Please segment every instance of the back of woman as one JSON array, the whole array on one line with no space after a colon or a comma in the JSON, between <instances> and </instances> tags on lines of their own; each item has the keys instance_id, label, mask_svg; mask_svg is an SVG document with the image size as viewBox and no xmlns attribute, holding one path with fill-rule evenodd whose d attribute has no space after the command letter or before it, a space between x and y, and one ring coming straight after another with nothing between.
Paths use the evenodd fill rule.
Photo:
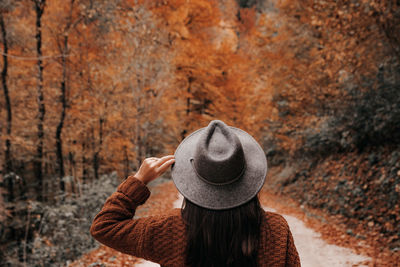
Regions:
<instances>
[{"instance_id":1,"label":"back of woman","mask_svg":"<svg viewBox=\"0 0 400 267\"><path fill-rule=\"evenodd\" d=\"M186 200L182 212L182 217L187 226L187 232L188 242L186 252L186 265L191 266L257 266L257 257L261 223L263 212L259 204L258 198L253 198L252 200L236 208L226 210L218 211L202 208Z\"/></svg>"},{"instance_id":2,"label":"back of woman","mask_svg":"<svg viewBox=\"0 0 400 267\"><path fill-rule=\"evenodd\" d=\"M222 121L212 121L208 126L193 133L182 141L174 155L161 158L149 158L144 161L136 174L127 178L110 197L94 220L90 232L98 241L119 251L159 263L164 266L300 266L299 258L287 223L282 216L274 213L264 212L260 205L257 195L264 183L267 170L267 164L264 152L255 140L247 133L239 129L227 126ZM184 197L183 209L169 212L161 216L151 216L146 218L132 219L137 207L145 202L150 194L146 184L163 174L172 165L172 178L177 188Z\"/></svg>"}]
</instances>

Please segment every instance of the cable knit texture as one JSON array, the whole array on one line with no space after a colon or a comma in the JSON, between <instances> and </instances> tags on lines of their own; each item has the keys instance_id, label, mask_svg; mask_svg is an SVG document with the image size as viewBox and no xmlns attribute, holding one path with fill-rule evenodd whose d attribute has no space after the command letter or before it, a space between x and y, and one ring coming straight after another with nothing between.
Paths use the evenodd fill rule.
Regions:
<instances>
[{"instance_id":1,"label":"cable knit texture","mask_svg":"<svg viewBox=\"0 0 400 267\"><path fill-rule=\"evenodd\" d=\"M154 262L158 263L162 266L185 266L185 247L187 242L185 225L180 214L181 209L174 209L162 215L133 219L136 208L148 199L150 192L145 184L130 175L118 188L117 191L108 198L99 214L95 217L90 230L93 237L105 245L122 252ZM300 266L300 260L288 224L282 216L275 213L265 212L261 225L260 238L258 253L258 266Z\"/></svg>"}]
</instances>

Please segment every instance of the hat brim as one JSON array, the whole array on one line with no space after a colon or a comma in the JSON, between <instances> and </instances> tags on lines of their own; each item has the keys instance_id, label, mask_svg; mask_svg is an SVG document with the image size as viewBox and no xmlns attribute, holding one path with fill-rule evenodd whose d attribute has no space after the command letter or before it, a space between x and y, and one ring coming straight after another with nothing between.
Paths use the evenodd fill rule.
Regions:
<instances>
[{"instance_id":1,"label":"hat brim","mask_svg":"<svg viewBox=\"0 0 400 267\"><path fill-rule=\"evenodd\" d=\"M244 152L246 164L246 168L242 178L228 185L212 185L198 178L189 159L193 158L198 141L202 133L207 128L202 128L194 132L183 140L175 152L175 162L172 168L171 173L172 178L179 192L190 201L199 206L210 209L217 210L230 209L241 205L247 202L257 195L261 189L265 181L267 172L267 162L265 154L261 147L254 138L243 130L233 127L229 127L238 137L242 145Z\"/></svg>"}]
</instances>

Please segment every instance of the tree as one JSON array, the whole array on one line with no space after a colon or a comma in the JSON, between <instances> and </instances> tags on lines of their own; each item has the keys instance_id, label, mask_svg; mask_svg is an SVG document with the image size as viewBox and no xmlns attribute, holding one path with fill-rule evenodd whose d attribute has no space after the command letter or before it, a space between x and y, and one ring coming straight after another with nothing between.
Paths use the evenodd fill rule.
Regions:
<instances>
[{"instance_id":1,"label":"tree","mask_svg":"<svg viewBox=\"0 0 400 267\"><path fill-rule=\"evenodd\" d=\"M132 142L134 143L136 148L135 153L138 166L148 154L150 147L154 145L149 145L149 140L153 134L149 131L154 123L154 109L157 107L163 110L160 101L165 95L166 88L160 86L167 85L164 81L170 73L169 56L167 56L169 49L167 31L159 28L157 17L154 16L143 6L138 5L131 8L127 8L130 15L125 19L130 22L123 24L121 23L119 29L124 35L122 41L129 49L126 50L127 56L127 60L124 64L123 75L122 79L130 90L135 102L135 119ZM162 115L158 111L158 116Z\"/></svg>"},{"instance_id":2,"label":"tree","mask_svg":"<svg viewBox=\"0 0 400 267\"><path fill-rule=\"evenodd\" d=\"M2 40L3 50L3 65L1 73L1 79L3 90L6 107L7 112L6 121L6 136L5 140L4 163L3 170L4 174L9 174L12 170L11 142L10 138L12 131L12 111L11 102L9 94L8 83L8 50L7 29L5 23L5 16L12 8L12 4L8 2L2 4L0 11L0 27ZM12 201L14 197L13 192L13 181L9 180L8 183L8 200Z\"/></svg>"},{"instance_id":3,"label":"tree","mask_svg":"<svg viewBox=\"0 0 400 267\"><path fill-rule=\"evenodd\" d=\"M61 55L59 64L61 65L60 97L61 107L61 114L56 129L55 141L56 143L56 153L58 173L60 180L60 188L63 192L65 188L63 178L65 176L64 163L64 156L62 134L64 127L67 110L69 101L68 94L70 82L69 78L70 66L70 58L69 60L70 52L69 44L70 42L70 35L78 23L82 21L82 17L79 11L76 11L76 6L77 4L75 0L70 0L63 5L56 7L51 7L55 10L51 13L57 15L53 18L56 25L52 33L54 35L59 54ZM65 13L65 9L69 10L64 18L61 20L60 16ZM60 20L64 23L59 22Z\"/></svg>"},{"instance_id":4,"label":"tree","mask_svg":"<svg viewBox=\"0 0 400 267\"><path fill-rule=\"evenodd\" d=\"M36 42L37 64L37 92L38 110L37 135L38 139L37 144L35 162L35 173L37 185L36 187L37 195L37 200L41 201L43 192L42 193L43 177L42 165L43 161L43 150L44 128L43 126L46 109L45 109L43 89L43 80L42 39L42 18L45 8L46 0L33 0L36 17Z\"/></svg>"}]
</instances>

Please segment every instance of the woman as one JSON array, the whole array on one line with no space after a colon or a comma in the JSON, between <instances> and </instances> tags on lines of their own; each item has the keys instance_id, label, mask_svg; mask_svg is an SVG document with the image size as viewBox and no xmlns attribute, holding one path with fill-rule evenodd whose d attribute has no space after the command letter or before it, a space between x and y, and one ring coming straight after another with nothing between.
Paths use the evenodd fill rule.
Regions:
<instances>
[{"instance_id":1,"label":"woman","mask_svg":"<svg viewBox=\"0 0 400 267\"><path fill-rule=\"evenodd\" d=\"M264 152L255 140L247 133L239 129L228 126L221 121L213 121L205 128L199 129L183 140L173 156L145 159L136 174L127 178L108 199L100 212L95 218L91 227L91 234L100 242L119 251L159 263L164 266L300 266L300 260L287 223L283 217L277 214L263 211L260 206L257 195L264 183L267 171L267 164ZM136 208L147 200L150 194L146 184L163 174L172 165L172 178L177 188L184 197L183 208L171 210L160 216L151 216L146 218L132 219Z\"/></svg>"}]
</instances>

